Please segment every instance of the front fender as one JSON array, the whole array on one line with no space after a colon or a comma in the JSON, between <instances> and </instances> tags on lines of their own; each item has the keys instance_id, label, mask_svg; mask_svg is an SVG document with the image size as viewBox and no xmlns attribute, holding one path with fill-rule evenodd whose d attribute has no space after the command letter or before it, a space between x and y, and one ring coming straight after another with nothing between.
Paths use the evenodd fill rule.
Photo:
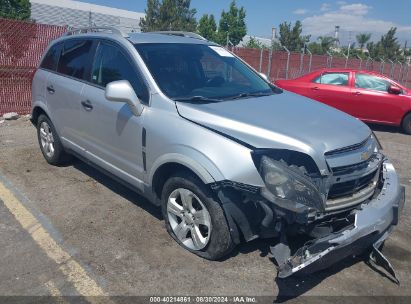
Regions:
<instances>
[{"instance_id":1,"label":"front fender","mask_svg":"<svg viewBox=\"0 0 411 304\"><path fill-rule=\"evenodd\" d=\"M192 148L185 146L173 146L173 152L164 154L155 160L149 171L149 176L148 180L150 185L152 185L155 172L163 165L169 163L176 163L185 166L191 170L201 179L203 183L207 184L215 182L216 180L220 180L224 179L224 176L211 160L205 155L198 151Z\"/></svg>"}]
</instances>

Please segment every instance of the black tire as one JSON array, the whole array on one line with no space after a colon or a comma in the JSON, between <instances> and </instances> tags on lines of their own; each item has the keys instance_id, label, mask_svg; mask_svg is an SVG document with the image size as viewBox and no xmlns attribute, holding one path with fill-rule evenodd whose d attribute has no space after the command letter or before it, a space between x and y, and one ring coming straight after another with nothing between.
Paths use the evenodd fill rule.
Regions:
<instances>
[{"instance_id":1,"label":"black tire","mask_svg":"<svg viewBox=\"0 0 411 304\"><path fill-rule=\"evenodd\" d=\"M201 257L210 260L217 260L227 255L233 250L234 246L226 219L222 208L219 203L214 200L211 192L198 177L188 172L181 172L167 179L162 191L161 205L166 228L168 232L174 240L184 248ZM171 226L167 211L167 202L171 193L178 188L188 189L196 195L206 207L211 219L211 225L212 227L208 242L206 246L200 250L193 250L182 243L175 234Z\"/></svg>"},{"instance_id":2,"label":"black tire","mask_svg":"<svg viewBox=\"0 0 411 304\"><path fill-rule=\"evenodd\" d=\"M54 126L50 120L46 115L42 114L38 117L37 124L37 133L39 146L42 153L45 159L49 164L57 166L65 164L71 160L71 156L65 152L64 148L61 143L60 139L56 131ZM53 141L54 152L52 155L48 155L43 146L41 138L40 130L43 123L46 123L49 127L49 131L51 132L54 142Z\"/></svg>"},{"instance_id":3,"label":"black tire","mask_svg":"<svg viewBox=\"0 0 411 304\"><path fill-rule=\"evenodd\" d=\"M402 123L402 127L403 131L407 134L411 134L411 113L407 114L403 119Z\"/></svg>"}]
</instances>

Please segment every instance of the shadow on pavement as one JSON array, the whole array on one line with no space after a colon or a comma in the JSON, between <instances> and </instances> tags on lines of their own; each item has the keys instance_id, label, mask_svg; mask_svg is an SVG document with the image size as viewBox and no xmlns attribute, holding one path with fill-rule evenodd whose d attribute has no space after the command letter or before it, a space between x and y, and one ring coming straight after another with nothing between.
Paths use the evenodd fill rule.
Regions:
<instances>
[{"instance_id":1,"label":"shadow on pavement","mask_svg":"<svg viewBox=\"0 0 411 304\"><path fill-rule=\"evenodd\" d=\"M74 168L89 176L95 180L115 193L130 201L130 202L146 211L159 220L162 220L162 216L161 209L150 202L144 197L138 193L130 189L114 179L96 169L90 165L78 159L74 159L72 164Z\"/></svg>"},{"instance_id":2,"label":"shadow on pavement","mask_svg":"<svg viewBox=\"0 0 411 304\"><path fill-rule=\"evenodd\" d=\"M402 132L401 128L393 126L382 125L372 124L367 123L367 124L373 131L377 131L391 133L402 133Z\"/></svg>"},{"instance_id":3,"label":"shadow on pavement","mask_svg":"<svg viewBox=\"0 0 411 304\"><path fill-rule=\"evenodd\" d=\"M293 299L305 293L313 288L319 284L328 277L340 272L346 268L350 267L359 262L362 262L368 259L368 256L364 255L363 256L349 257L339 262L324 270L302 276L293 276L283 279L278 278L278 277L274 279L278 287L279 291L275 303L282 303L289 300Z\"/></svg>"}]
</instances>

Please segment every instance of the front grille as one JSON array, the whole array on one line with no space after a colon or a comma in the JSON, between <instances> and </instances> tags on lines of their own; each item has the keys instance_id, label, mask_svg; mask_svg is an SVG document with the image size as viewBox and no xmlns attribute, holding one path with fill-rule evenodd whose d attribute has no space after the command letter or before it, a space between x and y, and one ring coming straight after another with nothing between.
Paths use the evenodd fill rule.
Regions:
<instances>
[{"instance_id":1,"label":"front grille","mask_svg":"<svg viewBox=\"0 0 411 304\"><path fill-rule=\"evenodd\" d=\"M332 171L334 176L338 176L350 174L356 171L359 171L367 169L371 162L378 161L377 156L377 154L373 154L368 160L355 164L337 167L332 168Z\"/></svg>"},{"instance_id":2,"label":"front grille","mask_svg":"<svg viewBox=\"0 0 411 304\"><path fill-rule=\"evenodd\" d=\"M369 137L360 143L349 146L342 148L329 151L324 154L327 156L331 156L333 155L345 153L357 150L365 146L370 139L370 137Z\"/></svg>"},{"instance_id":3,"label":"front grille","mask_svg":"<svg viewBox=\"0 0 411 304\"><path fill-rule=\"evenodd\" d=\"M368 174L362 177L348 181L334 184L331 187L328 194L328 199L334 199L346 196L349 196L367 187L373 181L377 171Z\"/></svg>"}]
</instances>

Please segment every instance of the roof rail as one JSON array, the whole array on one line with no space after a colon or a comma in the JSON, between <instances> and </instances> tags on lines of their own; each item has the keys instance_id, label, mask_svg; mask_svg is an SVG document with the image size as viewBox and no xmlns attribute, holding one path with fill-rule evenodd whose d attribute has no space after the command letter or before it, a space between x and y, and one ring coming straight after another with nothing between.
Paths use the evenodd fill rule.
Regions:
<instances>
[{"instance_id":1,"label":"roof rail","mask_svg":"<svg viewBox=\"0 0 411 304\"><path fill-rule=\"evenodd\" d=\"M161 34L177 36L192 38L197 39L203 40L207 40L207 39L200 35L196 33L184 31L154 31L156 32L151 32L149 33Z\"/></svg>"},{"instance_id":2,"label":"roof rail","mask_svg":"<svg viewBox=\"0 0 411 304\"><path fill-rule=\"evenodd\" d=\"M77 34L86 33L105 32L110 32L113 34L119 35L125 38L127 38L130 36L117 28L113 27L99 26L94 26L92 27L85 27L72 30L65 33L65 36L75 35Z\"/></svg>"}]
</instances>

